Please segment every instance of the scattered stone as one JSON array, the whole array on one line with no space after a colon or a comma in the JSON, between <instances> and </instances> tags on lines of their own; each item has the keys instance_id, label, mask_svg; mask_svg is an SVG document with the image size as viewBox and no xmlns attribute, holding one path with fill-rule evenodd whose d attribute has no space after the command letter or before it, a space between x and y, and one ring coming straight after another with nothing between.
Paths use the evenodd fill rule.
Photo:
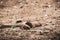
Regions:
<instances>
[{"instance_id":1,"label":"scattered stone","mask_svg":"<svg viewBox=\"0 0 60 40\"><path fill-rule=\"evenodd\" d=\"M23 20L20 20L16 21L16 23L21 23L22 21Z\"/></svg>"}]
</instances>

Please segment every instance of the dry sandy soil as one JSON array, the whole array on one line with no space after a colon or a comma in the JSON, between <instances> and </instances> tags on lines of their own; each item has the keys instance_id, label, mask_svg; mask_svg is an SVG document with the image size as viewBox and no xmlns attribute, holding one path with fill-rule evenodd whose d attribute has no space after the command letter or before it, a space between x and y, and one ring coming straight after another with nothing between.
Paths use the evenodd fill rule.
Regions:
<instances>
[{"instance_id":1,"label":"dry sandy soil","mask_svg":"<svg viewBox=\"0 0 60 40\"><path fill-rule=\"evenodd\" d=\"M60 0L0 0L0 40L60 40Z\"/></svg>"}]
</instances>

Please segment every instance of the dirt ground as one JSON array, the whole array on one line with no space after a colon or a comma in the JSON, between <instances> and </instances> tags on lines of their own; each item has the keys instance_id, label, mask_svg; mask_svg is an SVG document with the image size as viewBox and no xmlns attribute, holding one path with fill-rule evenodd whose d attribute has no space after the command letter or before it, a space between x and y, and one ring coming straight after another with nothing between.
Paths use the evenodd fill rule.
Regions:
<instances>
[{"instance_id":1,"label":"dirt ground","mask_svg":"<svg viewBox=\"0 0 60 40\"><path fill-rule=\"evenodd\" d=\"M60 0L0 0L0 40L60 40Z\"/></svg>"}]
</instances>

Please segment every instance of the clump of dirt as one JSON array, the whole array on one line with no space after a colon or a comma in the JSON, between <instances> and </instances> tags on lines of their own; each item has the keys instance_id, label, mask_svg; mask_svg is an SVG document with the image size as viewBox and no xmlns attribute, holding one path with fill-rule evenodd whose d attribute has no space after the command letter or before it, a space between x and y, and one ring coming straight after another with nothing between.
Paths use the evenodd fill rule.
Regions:
<instances>
[{"instance_id":1,"label":"clump of dirt","mask_svg":"<svg viewBox=\"0 0 60 40\"><path fill-rule=\"evenodd\" d=\"M54 0L55 6L60 9L60 5L58 4L60 4L60 0Z\"/></svg>"},{"instance_id":2,"label":"clump of dirt","mask_svg":"<svg viewBox=\"0 0 60 40\"><path fill-rule=\"evenodd\" d=\"M18 0L0 0L0 5L7 6L12 6L17 4Z\"/></svg>"}]
</instances>

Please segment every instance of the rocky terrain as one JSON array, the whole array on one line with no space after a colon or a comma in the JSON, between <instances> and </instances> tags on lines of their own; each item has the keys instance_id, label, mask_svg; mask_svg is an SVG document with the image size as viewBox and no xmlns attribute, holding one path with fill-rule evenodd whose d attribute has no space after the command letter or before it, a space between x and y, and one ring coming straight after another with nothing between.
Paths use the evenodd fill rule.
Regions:
<instances>
[{"instance_id":1,"label":"rocky terrain","mask_svg":"<svg viewBox=\"0 0 60 40\"><path fill-rule=\"evenodd\" d=\"M60 0L0 0L0 40L60 40Z\"/></svg>"}]
</instances>

